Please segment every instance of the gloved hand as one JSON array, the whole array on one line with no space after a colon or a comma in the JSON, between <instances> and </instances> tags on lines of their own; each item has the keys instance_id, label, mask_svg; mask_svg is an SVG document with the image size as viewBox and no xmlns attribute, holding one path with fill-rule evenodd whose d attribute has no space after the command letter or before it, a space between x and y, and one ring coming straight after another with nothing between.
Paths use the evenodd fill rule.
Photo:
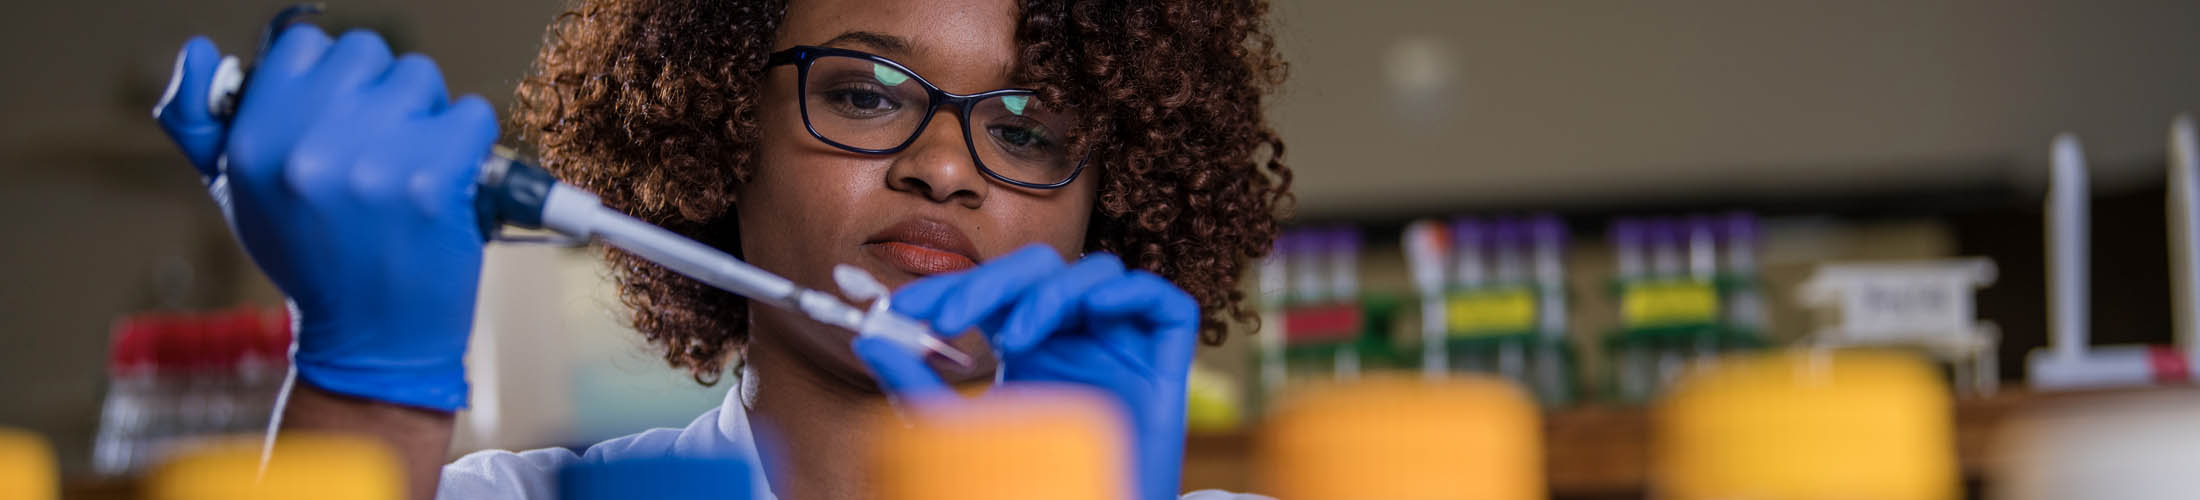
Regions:
<instances>
[{"instance_id":1,"label":"gloved hand","mask_svg":"<svg viewBox=\"0 0 2200 500\"><path fill-rule=\"evenodd\" d=\"M1091 255L1070 266L1045 245L1033 245L961 273L935 276L909 283L892 296L894 311L931 324L935 331L952 334L979 327L997 353L1005 381L1054 381L1081 384L1103 389L1121 401L1134 431L1137 489L1143 499L1177 498L1185 434L1186 384L1201 318L1196 300L1164 278L1146 271L1126 270L1118 257L1104 253ZM853 347L888 390L905 400L936 401L953 395L915 352L883 339L861 337Z\"/></svg>"},{"instance_id":2,"label":"gloved hand","mask_svg":"<svg viewBox=\"0 0 2200 500\"><path fill-rule=\"evenodd\" d=\"M226 127L207 113L207 89L216 67L215 46L201 37L185 43L168 94L154 115L204 177L237 236L256 264L290 299L296 330L295 364L301 378L322 390L387 402L448 411L463 407L467 396L462 361L472 320L484 239L475 222L472 199L476 174L498 133L492 106L477 96L449 100L438 67L419 54L396 58L375 34L358 30L333 41L317 27L300 24L284 31L251 74L236 116Z\"/></svg>"}]
</instances>

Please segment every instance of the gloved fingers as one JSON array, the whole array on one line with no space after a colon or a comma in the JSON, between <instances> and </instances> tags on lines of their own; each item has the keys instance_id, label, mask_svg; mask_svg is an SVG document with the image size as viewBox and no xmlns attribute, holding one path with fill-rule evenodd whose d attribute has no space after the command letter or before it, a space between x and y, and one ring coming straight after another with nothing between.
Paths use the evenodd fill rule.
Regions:
<instances>
[{"instance_id":1,"label":"gloved fingers","mask_svg":"<svg viewBox=\"0 0 2200 500\"><path fill-rule=\"evenodd\" d=\"M879 337L859 336L851 344L853 351L871 370L884 391L898 399L905 405L922 406L937 404L958 397L923 361L922 354L907 348L897 342Z\"/></svg>"},{"instance_id":2,"label":"gloved fingers","mask_svg":"<svg viewBox=\"0 0 2200 500\"><path fill-rule=\"evenodd\" d=\"M280 174L274 170L296 145L299 134L312 123L302 117L311 115L302 106L326 106L324 102L303 103L290 101L308 85L307 77L334 43L318 27L308 24L298 24L286 29L260 59L248 77L246 91L231 122L233 133L229 134L223 153L230 158L229 183L233 190L248 193L263 192L277 187Z\"/></svg>"},{"instance_id":3,"label":"gloved fingers","mask_svg":"<svg viewBox=\"0 0 2200 500\"><path fill-rule=\"evenodd\" d=\"M271 175L273 183L292 198L312 204L327 204L340 199L353 200L376 198L393 183L390 165L400 165L412 161L406 155L412 151L401 146L385 144L394 133L381 129L388 127L388 120L366 121L356 113L334 112L317 115L298 132L296 142Z\"/></svg>"},{"instance_id":4,"label":"gloved fingers","mask_svg":"<svg viewBox=\"0 0 2200 500\"><path fill-rule=\"evenodd\" d=\"M298 23L284 30L255 64L247 86L255 89L270 90L289 87L290 83L307 74L323 57L334 42L318 27L308 23Z\"/></svg>"},{"instance_id":5,"label":"gloved fingers","mask_svg":"<svg viewBox=\"0 0 2200 500\"><path fill-rule=\"evenodd\" d=\"M413 174L412 183L408 188L414 205L438 220L453 220L478 233L479 227L474 222L473 196L478 195L473 188L480 175L480 169L500 134L493 106L481 96L469 94L453 101L435 117L431 127L445 149L437 154L433 162L421 162Z\"/></svg>"},{"instance_id":6,"label":"gloved fingers","mask_svg":"<svg viewBox=\"0 0 2200 500\"><path fill-rule=\"evenodd\" d=\"M216 175L215 164L226 127L210 115L208 104L211 82L222 58L215 44L204 37L191 37L178 52L170 81L152 111L153 117L204 178L210 180Z\"/></svg>"},{"instance_id":7,"label":"gloved fingers","mask_svg":"<svg viewBox=\"0 0 2200 500\"><path fill-rule=\"evenodd\" d=\"M1006 310L1023 294L1032 287L1062 270L1065 264L1059 254L1052 248L1043 244L1033 244L999 258L991 260L970 271L971 276L963 281L959 289L945 296L931 317L918 319L929 319L937 332L958 332L1000 319L998 315Z\"/></svg>"},{"instance_id":8,"label":"gloved fingers","mask_svg":"<svg viewBox=\"0 0 2200 500\"><path fill-rule=\"evenodd\" d=\"M332 89L331 105L342 101L351 105L335 112L346 114L349 120L362 124L401 124L396 137L415 137L419 139L393 139L415 148L450 142L439 135L447 130L425 130L449 104L440 72L431 60L417 54L408 54L385 66L354 90L340 87Z\"/></svg>"},{"instance_id":9,"label":"gloved fingers","mask_svg":"<svg viewBox=\"0 0 2200 500\"><path fill-rule=\"evenodd\" d=\"M352 157L348 155L322 157L343 138L323 137L317 154L297 154L308 138L298 130L322 130L332 134L348 134L359 125L340 123L321 124L333 117L340 121L355 121L364 118L353 113L375 113L376 105L358 102L360 88L387 70L392 56L380 36L362 29L349 32L329 43L319 29L304 24L287 29L260 67L255 69L235 123L242 132L231 139L230 150L245 170L236 172L230 183L257 192L277 184L294 192L306 192L315 187L329 187L330 165L309 160ZM318 45L327 49L310 57L297 53ZM294 165L287 160L306 157L308 165ZM279 171L270 172L277 158L284 159ZM299 70L287 66L301 63L310 66ZM371 182L374 173L361 173L364 179Z\"/></svg>"},{"instance_id":10,"label":"gloved fingers","mask_svg":"<svg viewBox=\"0 0 2200 500\"><path fill-rule=\"evenodd\" d=\"M330 97L349 94L356 89L362 89L390 69L393 57L385 41L375 32L364 30L351 30L339 37L312 70L311 80L316 89L332 93L324 95Z\"/></svg>"},{"instance_id":11,"label":"gloved fingers","mask_svg":"<svg viewBox=\"0 0 2200 500\"><path fill-rule=\"evenodd\" d=\"M1195 349L1201 321L1201 312L1195 299L1166 279L1147 271L1134 270L1084 296L1083 307L1085 313L1099 322L1122 321L1137 325L1131 328L1100 328L1096 330L1104 334L1115 332L1150 332L1150 338L1137 339L1107 338L1101 339L1116 346L1129 341L1151 346L1151 351L1156 368L1168 368L1173 372L1187 370Z\"/></svg>"},{"instance_id":12,"label":"gloved fingers","mask_svg":"<svg viewBox=\"0 0 2200 500\"><path fill-rule=\"evenodd\" d=\"M1141 354L1143 340L1131 335L1109 335L1089 330L1081 330L1074 334L1053 336L1027 350L1015 353L1007 358L1010 367L1031 368L1062 372L1055 375L1071 379L1084 379L1094 377L1117 379L1128 377L1149 378L1152 372L1151 363ZM1035 374L1012 373L1012 376L1023 377Z\"/></svg>"},{"instance_id":13,"label":"gloved fingers","mask_svg":"<svg viewBox=\"0 0 2200 500\"><path fill-rule=\"evenodd\" d=\"M1019 298L999 332L991 332L993 345L1005 355L1021 352L1043 341L1077 316L1079 299L1094 288L1124 275L1124 267L1120 259L1111 254L1099 253L1088 256L1066 270L1038 284Z\"/></svg>"},{"instance_id":14,"label":"gloved fingers","mask_svg":"<svg viewBox=\"0 0 2200 500\"><path fill-rule=\"evenodd\" d=\"M478 168L481 159L485 158L499 134L497 119L493 105L479 95L467 94L450 103L446 109L436 115L436 122L444 131L452 134L453 143L472 156L467 163L470 168ZM472 177L468 176L466 180L472 182Z\"/></svg>"},{"instance_id":15,"label":"gloved fingers","mask_svg":"<svg viewBox=\"0 0 2200 500\"><path fill-rule=\"evenodd\" d=\"M1147 271L1133 270L1114 281L1084 296L1086 312L1094 314L1138 319L1148 326L1159 327L1186 325L1196 327L1201 319L1198 304L1191 296L1166 279Z\"/></svg>"},{"instance_id":16,"label":"gloved fingers","mask_svg":"<svg viewBox=\"0 0 2200 500\"><path fill-rule=\"evenodd\" d=\"M383 104L392 107L404 117L426 117L441 113L449 103L445 80L436 63L425 55L410 53L397 58L371 87L370 95L374 97L370 102Z\"/></svg>"},{"instance_id":17,"label":"gloved fingers","mask_svg":"<svg viewBox=\"0 0 2200 500\"><path fill-rule=\"evenodd\" d=\"M939 314L940 309L951 296L962 293L965 283L974 278L974 273L965 271L928 277L906 284L893 294L892 309L899 314L922 321L930 321ZM969 329L949 330L934 327L933 333L943 338L953 338L961 335ZM1002 316L997 315L981 322L980 328L988 331L997 330Z\"/></svg>"},{"instance_id":18,"label":"gloved fingers","mask_svg":"<svg viewBox=\"0 0 2200 500\"><path fill-rule=\"evenodd\" d=\"M964 282L971 278L973 273L967 271L926 277L906 284L892 294L891 309L895 312L914 319L929 320L938 314L938 309L949 295L961 289Z\"/></svg>"}]
</instances>

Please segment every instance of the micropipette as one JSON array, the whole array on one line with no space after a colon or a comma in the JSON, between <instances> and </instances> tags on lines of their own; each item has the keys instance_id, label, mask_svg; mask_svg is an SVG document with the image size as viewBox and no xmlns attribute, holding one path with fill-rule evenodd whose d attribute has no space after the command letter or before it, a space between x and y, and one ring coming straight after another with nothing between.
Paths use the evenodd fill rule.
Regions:
<instances>
[{"instance_id":1,"label":"micropipette","mask_svg":"<svg viewBox=\"0 0 2200 500\"><path fill-rule=\"evenodd\" d=\"M843 265L835 268L834 280L852 300L873 300L868 310L857 308L827 293L798 286L791 281L740 260L724 252L603 206L596 196L554 179L546 170L514 160L510 152L499 148L484 165L476 209L486 235L503 225L547 229L569 237L598 240L715 287L749 298L753 302L802 313L812 319L869 336L882 336L921 351L929 351L967 368L973 359L945 343L921 323L890 311L887 289L861 269Z\"/></svg>"}]
</instances>

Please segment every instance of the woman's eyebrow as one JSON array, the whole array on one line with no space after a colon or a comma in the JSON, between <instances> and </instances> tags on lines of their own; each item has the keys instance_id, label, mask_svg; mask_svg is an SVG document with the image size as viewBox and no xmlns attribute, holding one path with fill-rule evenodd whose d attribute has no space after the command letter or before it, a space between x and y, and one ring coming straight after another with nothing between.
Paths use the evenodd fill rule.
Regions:
<instances>
[{"instance_id":1,"label":"woman's eyebrow","mask_svg":"<svg viewBox=\"0 0 2200 500\"><path fill-rule=\"evenodd\" d=\"M880 52L906 53L910 45L908 41L901 37L877 32L865 31L850 31L839 34L820 45L824 46L832 46L850 44L868 45L870 49Z\"/></svg>"}]
</instances>

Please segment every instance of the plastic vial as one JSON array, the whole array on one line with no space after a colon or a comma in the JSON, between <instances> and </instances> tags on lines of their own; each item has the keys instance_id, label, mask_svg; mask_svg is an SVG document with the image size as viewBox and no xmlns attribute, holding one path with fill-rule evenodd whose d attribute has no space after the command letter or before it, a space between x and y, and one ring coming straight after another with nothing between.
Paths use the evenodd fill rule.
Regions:
<instances>
[{"instance_id":1,"label":"plastic vial","mask_svg":"<svg viewBox=\"0 0 2200 500\"><path fill-rule=\"evenodd\" d=\"M1330 280L1332 299L1341 302L1353 301L1359 297L1359 256L1361 244L1359 229L1351 226L1341 226L1328 232L1328 248L1331 267Z\"/></svg>"},{"instance_id":2,"label":"plastic vial","mask_svg":"<svg viewBox=\"0 0 2200 500\"><path fill-rule=\"evenodd\" d=\"M1452 230L1453 242L1452 246L1455 257L1454 273L1455 287L1463 289L1474 289L1482 287L1488 280L1488 269L1485 264L1484 247L1486 226L1476 219L1465 217L1461 217L1453 220Z\"/></svg>"}]
</instances>

